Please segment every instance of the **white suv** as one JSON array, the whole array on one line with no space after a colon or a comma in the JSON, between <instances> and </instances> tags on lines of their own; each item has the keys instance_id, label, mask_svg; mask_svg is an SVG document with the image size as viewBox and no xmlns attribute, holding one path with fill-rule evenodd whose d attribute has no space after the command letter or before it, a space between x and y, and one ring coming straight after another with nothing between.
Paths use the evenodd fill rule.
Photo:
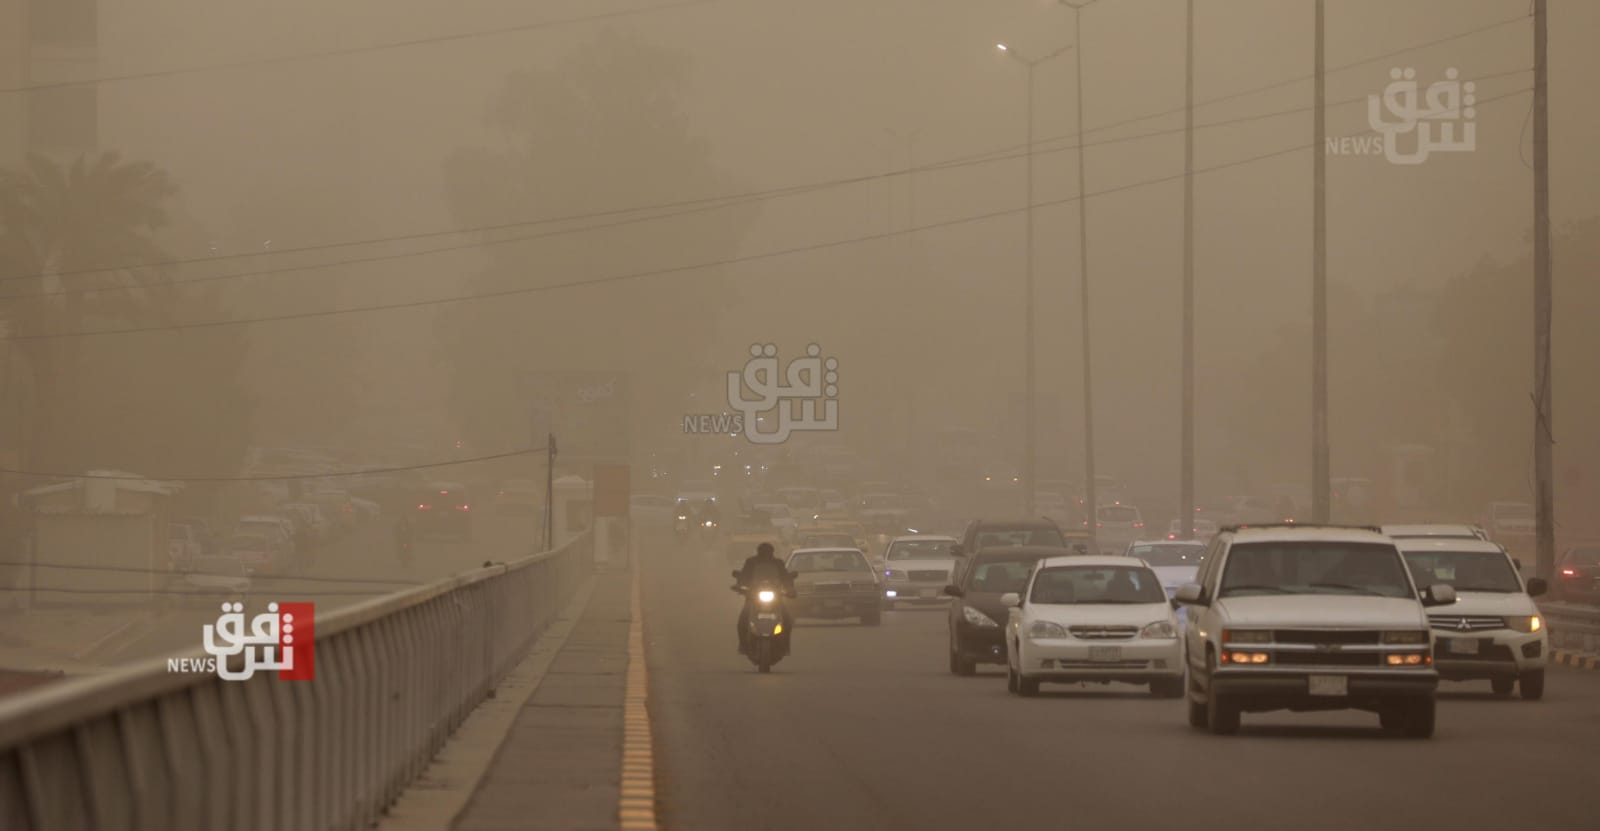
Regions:
<instances>
[{"instance_id":1,"label":"white suv","mask_svg":"<svg viewBox=\"0 0 1600 831\"><path fill-rule=\"evenodd\" d=\"M1188 709L1190 724L1222 735L1237 732L1243 711L1360 709L1378 713L1384 728L1422 739L1432 735L1435 722L1435 694L1440 677L1434 665L1426 607L1453 604L1455 591L1444 583L1419 590L1394 542L1376 529L1284 524L1280 526L1225 527L1209 544L1197 582L1180 587L1174 600L1191 607L1185 635L1189 670Z\"/></svg>"},{"instance_id":2,"label":"white suv","mask_svg":"<svg viewBox=\"0 0 1600 831\"><path fill-rule=\"evenodd\" d=\"M1454 588L1458 602L1443 613L1430 614L1436 668L1444 680L1489 680L1495 694L1509 695L1517 684L1524 699L1535 700L1542 698L1549 647L1548 634L1533 598L1547 591L1547 582L1537 577L1524 583L1511 557L1499 544L1479 539L1401 539L1396 542L1418 584L1446 583Z\"/></svg>"}]
</instances>

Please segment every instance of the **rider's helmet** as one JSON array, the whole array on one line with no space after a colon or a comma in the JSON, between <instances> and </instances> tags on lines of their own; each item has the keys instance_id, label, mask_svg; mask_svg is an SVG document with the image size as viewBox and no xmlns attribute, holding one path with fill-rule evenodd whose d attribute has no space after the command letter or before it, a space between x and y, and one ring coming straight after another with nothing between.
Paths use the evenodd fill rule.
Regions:
<instances>
[{"instance_id":1,"label":"rider's helmet","mask_svg":"<svg viewBox=\"0 0 1600 831\"><path fill-rule=\"evenodd\" d=\"M757 551L757 555L767 557L774 556L775 551L774 547L771 543L763 542L758 545Z\"/></svg>"}]
</instances>

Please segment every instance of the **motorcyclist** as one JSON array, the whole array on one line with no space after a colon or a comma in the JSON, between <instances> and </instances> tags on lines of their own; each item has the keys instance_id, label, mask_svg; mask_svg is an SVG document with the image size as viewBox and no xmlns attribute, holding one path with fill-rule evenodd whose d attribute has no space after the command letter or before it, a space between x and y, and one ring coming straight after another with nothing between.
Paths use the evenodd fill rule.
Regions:
<instances>
[{"instance_id":1,"label":"motorcyclist","mask_svg":"<svg viewBox=\"0 0 1600 831\"><path fill-rule=\"evenodd\" d=\"M774 546L770 543L762 542L757 548L756 554L746 559L741 569L738 584L741 588L752 588L759 585L768 585L784 592L791 591L793 577L786 569L783 562L776 557ZM747 650L746 635L749 624L749 603L742 604L737 623L739 654L745 654ZM783 634L779 636L783 639L785 651L788 651L790 634L794 620L785 605L783 611Z\"/></svg>"},{"instance_id":2,"label":"motorcyclist","mask_svg":"<svg viewBox=\"0 0 1600 831\"><path fill-rule=\"evenodd\" d=\"M710 499L706 499L702 504L698 513L699 524L703 527L706 521L713 521L720 527L720 513L714 500Z\"/></svg>"}]
</instances>

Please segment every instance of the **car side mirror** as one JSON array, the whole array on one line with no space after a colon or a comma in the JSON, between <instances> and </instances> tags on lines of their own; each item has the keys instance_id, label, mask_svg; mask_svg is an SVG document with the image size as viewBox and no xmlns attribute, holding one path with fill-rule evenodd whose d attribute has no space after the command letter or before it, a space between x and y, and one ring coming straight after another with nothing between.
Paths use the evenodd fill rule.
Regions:
<instances>
[{"instance_id":1,"label":"car side mirror","mask_svg":"<svg viewBox=\"0 0 1600 831\"><path fill-rule=\"evenodd\" d=\"M1450 584L1438 583L1430 586L1423 591L1422 602L1425 607L1441 606L1454 604L1457 600L1456 591Z\"/></svg>"},{"instance_id":2,"label":"car side mirror","mask_svg":"<svg viewBox=\"0 0 1600 831\"><path fill-rule=\"evenodd\" d=\"M1010 608L1020 608L1022 604L1021 596L1015 592L1009 592L1002 595L1000 601L1003 606Z\"/></svg>"},{"instance_id":3,"label":"car side mirror","mask_svg":"<svg viewBox=\"0 0 1600 831\"><path fill-rule=\"evenodd\" d=\"M957 585L951 584L944 587L943 592L946 596L959 598L964 596L964 591Z\"/></svg>"},{"instance_id":4,"label":"car side mirror","mask_svg":"<svg viewBox=\"0 0 1600 831\"><path fill-rule=\"evenodd\" d=\"M1526 589L1529 596L1534 597L1545 595L1548 591L1548 582L1543 578L1539 578L1535 577L1528 580Z\"/></svg>"},{"instance_id":5,"label":"car side mirror","mask_svg":"<svg viewBox=\"0 0 1600 831\"><path fill-rule=\"evenodd\" d=\"M1175 597L1169 600L1170 606L1175 610L1182 608L1183 604Z\"/></svg>"},{"instance_id":6,"label":"car side mirror","mask_svg":"<svg viewBox=\"0 0 1600 831\"><path fill-rule=\"evenodd\" d=\"M1513 562L1514 566L1519 573L1523 570L1523 564L1520 558L1513 558Z\"/></svg>"},{"instance_id":7,"label":"car side mirror","mask_svg":"<svg viewBox=\"0 0 1600 831\"><path fill-rule=\"evenodd\" d=\"M1198 606L1205 606L1209 605L1204 596L1204 588L1196 583L1188 583L1178 588L1172 600L1175 606L1191 605Z\"/></svg>"}]
</instances>

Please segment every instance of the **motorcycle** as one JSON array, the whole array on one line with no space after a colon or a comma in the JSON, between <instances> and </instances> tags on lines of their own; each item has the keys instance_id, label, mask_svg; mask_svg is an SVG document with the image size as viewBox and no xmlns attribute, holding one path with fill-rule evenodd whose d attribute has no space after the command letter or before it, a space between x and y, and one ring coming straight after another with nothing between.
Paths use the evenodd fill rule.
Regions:
<instances>
[{"instance_id":1,"label":"motorcycle","mask_svg":"<svg viewBox=\"0 0 1600 831\"><path fill-rule=\"evenodd\" d=\"M730 589L745 596L747 625L745 634L746 644L745 654L760 673L769 673L772 666L788 654L790 633L785 633L783 599L794 596L793 588L780 587L765 583L751 587L735 583ZM738 570L731 572L736 581L741 577Z\"/></svg>"}]
</instances>

